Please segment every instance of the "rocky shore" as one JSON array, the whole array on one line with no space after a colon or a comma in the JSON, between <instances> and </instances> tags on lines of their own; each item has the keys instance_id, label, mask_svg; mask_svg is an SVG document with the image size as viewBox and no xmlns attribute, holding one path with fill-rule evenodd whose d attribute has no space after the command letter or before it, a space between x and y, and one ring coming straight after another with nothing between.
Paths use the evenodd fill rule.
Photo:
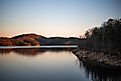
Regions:
<instances>
[{"instance_id":1,"label":"rocky shore","mask_svg":"<svg viewBox=\"0 0 121 81\"><path fill-rule=\"evenodd\" d=\"M84 50L80 49L77 49L72 52L81 60L84 61L88 62L86 61L91 62L96 62L98 64L104 64L102 65L117 67L121 69L121 55L117 54L116 55L114 54L115 55L107 54L103 53L105 52L99 51L86 50L82 49Z\"/></svg>"}]
</instances>

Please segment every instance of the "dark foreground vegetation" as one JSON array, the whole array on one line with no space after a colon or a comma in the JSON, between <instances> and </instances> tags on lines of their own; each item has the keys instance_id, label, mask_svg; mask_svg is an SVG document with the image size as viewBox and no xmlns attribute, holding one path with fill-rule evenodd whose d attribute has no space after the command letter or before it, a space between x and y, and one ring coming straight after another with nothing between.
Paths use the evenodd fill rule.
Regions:
<instances>
[{"instance_id":1,"label":"dark foreground vegetation","mask_svg":"<svg viewBox=\"0 0 121 81\"><path fill-rule=\"evenodd\" d=\"M79 44L79 49L73 51L73 53L77 55L81 60L90 62L94 61L94 62L103 64L112 66L116 67L121 68L121 19L109 19L108 21L103 23L101 27L95 27L86 31L85 35L86 39L84 43L83 44Z\"/></svg>"},{"instance_id":2,"label":"dark foreground vegetation","mask_svg":"<svg viewBox=\"0 0 121 81\"><path fill-rule=\"evenodd\" d=\"M95 27L86 31L85 35L86 39L86 43L85 47L88 49L103 50L107 51L105 50L109 51L108 50L112 52L115 51L116 51L120 52L121 50L121 19L109 19L108 21L103 23L101 27ZM80 47L82 47L81 45L80 43Z\"/></svg>"}]
</instances>

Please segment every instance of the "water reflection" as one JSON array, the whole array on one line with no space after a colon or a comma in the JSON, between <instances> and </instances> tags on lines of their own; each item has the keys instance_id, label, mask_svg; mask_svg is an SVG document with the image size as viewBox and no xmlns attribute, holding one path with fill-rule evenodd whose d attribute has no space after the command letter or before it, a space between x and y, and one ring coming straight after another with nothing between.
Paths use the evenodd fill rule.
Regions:
<instances>
[{"instance_id":1,"label":"water reflection","mask_svg":"<svg viewBox=\"0 0 121 81\"><path fill-rule=\"evenodd\" d=\"M44 49L40 48L42 49L36 48L28 48L24 49L26 48L23 48L19 49L21 48L18 49L14 48L16 49L12 48L14 49L0 49L0 53L1 55L10 54L11 52L15 52L15 54L17 54L25 56L35 56L39 54L44 54L42 53L50 51L53 52L59 52L66 51L70 51L75 50L73 48L71 49L72 48L66 49L67 48L54 49L49 49L45 48L47 49L42 48Z\"/></svg>"},{"instance_id":2,"label":"water reflection","mask_svg":"<svg viewBox=\"0 0 121 81\"><path fill-rule=\"evenodd\" d=\"M80 72L79 61L78 59L73 57L73 55L70 50L71 49L7 49L10 51L5 50L1 50L0 61L0 66L1 64L0 71L0 81L89 81L86 77L82 76L80 76L84 74Z\"/></svg>"},{"instance_id":3,"label":"water reflection","mask_svg":"<svg viewBox=\"0 0 121 81\"><path fill-rule=\"evenodd\" d=\"M39 81L121 81L121 71L117 70L114 70L113 68L97 64L98 63L84 62L78 60L80 59L76 58L71 52L75 49L40 49L32 48L28 48L26 49L0 49L0 81Z\"/></svg>"},{"instance_id":4,"label":"water reflection","mask_svg":"<svg viewBox=\"0 0 121 81\"><path fill-rule=\"evenodd\" d=\"M120 70L118 69L120 68L116 69L113 67L109 67L105 65L101 65L93 62L81 62L80 64L81 68L83 66L86 77L92 80L93 81L121 81L121 70Z\"/></svg>"}]
</instances>

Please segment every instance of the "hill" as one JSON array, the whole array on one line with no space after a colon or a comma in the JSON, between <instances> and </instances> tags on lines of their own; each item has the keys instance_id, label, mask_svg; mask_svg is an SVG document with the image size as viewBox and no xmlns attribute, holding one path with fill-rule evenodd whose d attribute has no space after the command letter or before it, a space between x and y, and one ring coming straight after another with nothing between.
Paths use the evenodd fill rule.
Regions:
<instances>
[{"instance_id":1,"label":"hill","mask_svg":"<svg viewBox=\"0 0 121 81\"><path fill-rule=\"evenodd\" d=\"M80 43L81 39L74 37L64 38L66 37L52 37L48 38L40 35L34 34L24 34L16 36L15 36L11 38L3 37L0 38L0 46L33 46L48 45L78 45Z\"/></svg>"}]
</instances>

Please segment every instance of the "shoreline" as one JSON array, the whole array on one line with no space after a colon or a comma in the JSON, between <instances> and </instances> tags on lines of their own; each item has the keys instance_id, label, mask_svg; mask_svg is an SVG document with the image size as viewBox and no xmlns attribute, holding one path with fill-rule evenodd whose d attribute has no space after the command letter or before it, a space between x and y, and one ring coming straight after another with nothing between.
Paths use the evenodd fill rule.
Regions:
<instances>
[{"instance_id":1,"label":"shoreline","mask_svg":"<svg viewBox=\"0 0 121 81\"><path fill-rule=\"evenodd\" d=\"M44 45L40 46L0 46L0 49L6 49L19 48L46 48L44 49L52 48L50 49L59 48L57 49L62 48L77 48L77 45Z\"/></svg>"},{"instance_id":2,"label":"shoreline","mask_svg":"<svg viewBox=\"0 0 121 81\"><path fill-rule=\"evenodd\" d=\"M88 50L80 49L75 49L77 50L73 50L73 54L74 54L78 57L80 61L92 63L94 63L101 66L101 67L105 67L109 68L114 69L114 68L118 70L121 70L121 55L115 55L105 54L104 52L98 51L94 51L90 50L92 51Z\"/></svg>"}]
</instances>

